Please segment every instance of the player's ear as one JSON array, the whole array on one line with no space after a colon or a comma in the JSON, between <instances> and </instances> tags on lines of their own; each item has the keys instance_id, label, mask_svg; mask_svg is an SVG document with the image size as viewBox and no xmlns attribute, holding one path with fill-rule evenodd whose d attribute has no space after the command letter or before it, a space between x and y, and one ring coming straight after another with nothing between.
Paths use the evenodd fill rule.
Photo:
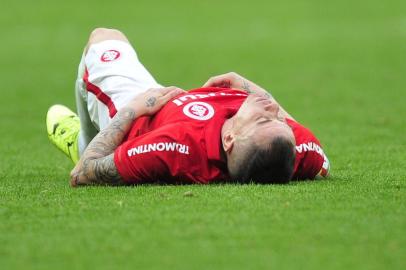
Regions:
<instances>
[{"instance_id":1,"label":"player's ear","mask_svg":"<svg viewBox=\"0 0 406 270\"><path fill-rule=\"evenodd\" d=\"M234 145L235 139L235 137L232 131L228 130L229 131L225 131L222 138L222 143L223 149L227 154L231 153L232 150Z\"/></svg>"}]
</instances>

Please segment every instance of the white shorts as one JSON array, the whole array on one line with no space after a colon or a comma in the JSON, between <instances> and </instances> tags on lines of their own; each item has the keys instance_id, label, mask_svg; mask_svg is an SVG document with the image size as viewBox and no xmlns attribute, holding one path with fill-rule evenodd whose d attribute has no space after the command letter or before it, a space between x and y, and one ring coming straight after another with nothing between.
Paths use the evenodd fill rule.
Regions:
<instances>
[{"instance_id":1,"label":"white shorts","mask_svg":"<svg viewBox=\"0 0 406 270\"><path fill-rule=\"evenodd\" d=\"M107 126L111 119L119 109L123 107L129 100L151 88L161 87L146 69L139 60L135 51L129 43L117 40L109 40L91 45L84 59L83 58L79 67L78 77L76 87L77 96L83 99L82 105L77 103L79 113L81 113L79 106L84 106L87 112L92 123L97 130L100 130Z\"/></svg>"},{"instance_id":2,"label":"white shorts","mask_svg":"<svg viewBox=\"0 0 406 270\"><path fill-rule=\"evenodd\" d=\"M86 147L99 131L107 126L116 112L126 104L129 100L151 88L161 87L146 69L139 60L135 51L129 43L117 40L109 40L91 45L86 55L82 57L79 67L78 76L76 83L76 103L81 127L78 139L79 143L79 151L81 155Z\"/></svg>"}]
</instances>

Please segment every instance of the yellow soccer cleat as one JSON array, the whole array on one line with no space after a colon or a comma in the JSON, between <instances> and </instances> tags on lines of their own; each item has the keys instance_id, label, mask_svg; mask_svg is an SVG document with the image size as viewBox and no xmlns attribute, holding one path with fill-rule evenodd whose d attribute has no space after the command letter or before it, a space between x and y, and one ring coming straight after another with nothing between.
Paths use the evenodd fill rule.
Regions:
<instances>
[{"instance_id":1,"label":"yellow soccer cleat","mask_svg":"<svg viewBox=\"0 0 406 270\"><path fill-rule=\"evenodd\" d=\"M47 114L46 121L48 137L53 144L64 153L76 164L79 160L78 141L78 136L80 129L80 121L78 116L68 108L62 105L54 105L49 108Z\"/></svg>"}]
</instances>

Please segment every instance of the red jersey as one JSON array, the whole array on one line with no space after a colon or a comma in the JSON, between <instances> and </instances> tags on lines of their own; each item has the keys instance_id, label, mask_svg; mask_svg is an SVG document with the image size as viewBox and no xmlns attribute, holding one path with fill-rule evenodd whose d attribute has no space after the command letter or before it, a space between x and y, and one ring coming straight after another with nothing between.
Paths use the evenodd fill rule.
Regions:
<instances>
[{"instance_id":1,"label":"red jersey","mask_svg":"<svg viewBox=\"0 0 406 270\"><path fill-rule=\"evenodd\" d=\"M296 156L294 168L294 173L292 179L296 180L305 179L313 179L318 176L325 177L328 175L329 167L330 167L329 162L317 138L313 135L311 131L293 120L289 119L285 119L291 128L294 134L296 142Z\"/></svg>"},{"instance_id":2,"label":"red jersey","mask_svg":"<svg viewBox=\"0 0 406 270\"><path fill-rule=\"evenodd\" d=\"M141 183L163 181L169 183L200 183L205 184L216 181L223 181L229 179L226 160L221 151L221 129L225 121L235 115L248 95L244 91L224 88L199 88L178 96L170 101L157 113L153 117L146 116L138 118L134 123L126 139L115 151L114 159L118 172L127 183ZM314 178L320 171L325 157L317 140L311 132L292 120L288 120L288 124L292 127L297 142L296 151L297 151L294 178Z\"/></svg>"}]
</instances>

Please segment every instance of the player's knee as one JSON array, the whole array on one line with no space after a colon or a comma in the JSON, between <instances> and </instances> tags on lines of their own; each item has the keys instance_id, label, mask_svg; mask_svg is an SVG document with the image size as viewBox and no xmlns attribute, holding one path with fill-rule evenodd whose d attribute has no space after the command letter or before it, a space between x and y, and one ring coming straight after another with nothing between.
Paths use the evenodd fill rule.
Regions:
<instances>
[{"instance_id":1,"label":"player's knee","mask_svg":"<svg viewBox=\"0 0 406 270\"><path fill-rule=\"evenodd\" d=\"M95 28L91 33L89 37L89 40L88 45L93 44L101 42L105 40L119 40L123 41L128 42L128 40L124 34L120 31L116 29L100 28Z\"/></svg>"}]
</instances>

